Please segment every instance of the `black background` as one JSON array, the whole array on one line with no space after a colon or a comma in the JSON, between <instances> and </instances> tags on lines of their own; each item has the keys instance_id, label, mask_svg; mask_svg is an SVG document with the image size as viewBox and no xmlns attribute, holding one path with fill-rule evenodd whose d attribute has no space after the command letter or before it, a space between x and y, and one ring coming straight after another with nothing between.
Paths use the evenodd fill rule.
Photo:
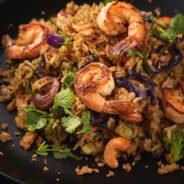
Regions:
<instances>
[{"instance_id":1,"label":"black background","mask_svg":"<svg viewBox=\"0 0 184 184\"><path fill-rule=\"evenodd\" d=\"M126 183L131 184L135 183L164 184L184 184L184 175L181 171L162 176L156 174L156 163L158 160L148 154L143 155L142 161L139 161L130 174L125 173L122 169L116 169L116 176L108 179L104 176L109 172L109 168L103 168L101 173L88 176L77 176L74 171L74 168L78 165L84 165L88 164L95 167L95 164L90 157L87 162L85 159L81 161L76 161L71 159L63 160L56 160L51 157L48 157L48 161L50 169L48 173L43 173L43 158L39 158L39 163L34 163L30 162L33 151L28 152L22 149L18 146L20 137L15 137L13 132L17 130L14 124L14 116L16 112L8 113L5 108L5 104L0 105L0 124L5 122L9 124L9 131L14 138L13 142L4 145L0 143L0 151L6 153L4 157L0 158L0 171L27 183L41 184L56 183L55 181L56 177L61 178L61 183L84 183L93 184L98 182L111 184L118 183ZM0 0L0 36L6 33L15 34L17 29L17 26L21 24L26 23L33 17L43 17L40 11L45 11L47 17L54 14L64 7L67 1L63 0L6 0L3 4ZM154 3L149 3L145 0L136 0L133 2L139 9L148 10L152 10L157 7L161 7L162 13L166 15L172 15L176 12L184 12L184 0L152 0ZM4 67L4 63L1 61L5 61L5 57L1 48L0 67ZM8 182L0 178L0 184L5 184ZM92 0L88 1L75 1L78 3L87 2L92 4ZM150 167L148 170L143 167L148 164ZM56 171L61 171L62 174L58 176ZM15 148L11 147L13 143L17 146ZM13 22L13 27L7 25Z\"/></svg>"}]
</instances>

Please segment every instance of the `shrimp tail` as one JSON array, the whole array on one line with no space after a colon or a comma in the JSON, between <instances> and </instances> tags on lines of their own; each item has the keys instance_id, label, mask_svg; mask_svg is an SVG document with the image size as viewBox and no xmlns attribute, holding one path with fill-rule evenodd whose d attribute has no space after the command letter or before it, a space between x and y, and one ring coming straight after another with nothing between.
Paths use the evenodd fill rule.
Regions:
<instances>
[{"instance_id":1,"label":"shrimp tail","mask_svg":"<svg viewBox=\"0 0 184 184\"><path fill-rule=\"evenodd\" d=\"M110 57L115 57L115 58L119 56L128 50L137 46L137 42L132 40L128 38L126 39L125 39L116 44L109 49L108 54Z\"/></svg>"},{"instance_id":2,"label":"shrimp tail","mask_svg":"<svg viewBox=\"0 0 184 184\"><path fill-rule=\"evenodd\" d=\"M138 108L134 103L126 101L118 100L114 100L116 101L106 101L104 104L103 111L104 113L113 114L120 114L122 115L122 119L126 120L130 122L141 122L143 119L141 113L140 113Z\"/></svg>"},{"instance_id":3,"label":"shrimp tail","mask_svg":"<svg viewBox=\"0 0 184 184\"><path fill-rule=\"evenodd\" d=\"M2 38L2 43L4 47L8 47L12 46L14 42L12 38L11 40L11 37L8 35L4 35Z\"/></svg>"}]
</instances>

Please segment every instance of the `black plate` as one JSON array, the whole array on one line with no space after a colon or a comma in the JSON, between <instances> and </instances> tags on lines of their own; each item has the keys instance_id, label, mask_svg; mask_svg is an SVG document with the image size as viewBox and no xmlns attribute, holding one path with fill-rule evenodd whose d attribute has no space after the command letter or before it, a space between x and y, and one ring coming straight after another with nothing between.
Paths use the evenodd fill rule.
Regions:
<instances>
[{"instance_id":1,"label":"black plate","mask_svg":"<svg viewBox=\"0 0 184 184\"><path fill-rule=\"evenodd\" d=\"M4 145L0 142L0 151L4 152L5 156L0 158L0 169L1 173L20 181L27 183L39 184L56 183L56 178L60 178L60 182L65 184L72 183L83 183L94 184L95 182L110 183L127 183L131 184L135 183L164 184L183 184L184 178L184 174L180 171L163 176L158 175L156 172L156 164L158 160L147 154L143 155L141 160L137 164L130 173L126 173L121 169L115 170L115 177L107 178L105 176L109 170L108 168L99 169L101 170L100 174L95 174L87 176L77 176L74 171L74 168L78 165L86 165L95 166L95 164L90 157L81 161L77 161L70 159L62 160L58 160L48 157L49 173L43 173L43 158L39 158L39 162L30 162L33 151L25 151L18 146L20 137L14 136L14 131L17 131L14 121L14 117L17 112L8 113L5 108L5 104L0 104L0 125L4 122L8 123L9 131L14 138L12 142ZM0 22L1 28L0 35L7 33L15 34L19 24L26 23L32 18L35 17L39 18L44 16L40 13L45 10L46 14L46 17L56 14L60 9L64 7L67 2L66 0L26 0L22 1L18 0L0 0ZM152 10L160 6L164 15L172 15L177 12L184 12L184 0L151 0L154 2L150 3L144 0L135 0L135 4L139 9L146 10ZM5 62L5 57L1 48L0 67L5 67L4 60ZM89 1L75 1L81 4L84 2L93 3ZM147 169L143 167L147 165L151 166ZM13 27L9 26L11 22L14 26ZM59 170L62 174L56 174ZM11 146L15 143L15 147Z\"/></svg>"}]
</instances>

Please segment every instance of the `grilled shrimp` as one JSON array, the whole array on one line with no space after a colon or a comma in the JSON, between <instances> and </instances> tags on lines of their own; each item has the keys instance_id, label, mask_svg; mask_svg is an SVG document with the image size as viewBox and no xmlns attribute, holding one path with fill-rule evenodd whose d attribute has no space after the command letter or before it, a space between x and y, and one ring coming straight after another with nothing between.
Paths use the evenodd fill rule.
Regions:
<instances>
[{"instance_id":1,"label":"grilled shrimp","mask_svg":"<svg viewBox=\"0 0 184 184\"><path fill-rule=\"evenodd\" d=\"M122 33L127 33L128 35L127 37L116 44L111 48L109 49L108 54L112 57L116 57L118 56L129 49L133 48L139 45L143 41L146 34L146 31L144 21L138 9L135 8L135 7L128 3L122 2L111 2L106 5L97 16L97 24L98 26L105 34L115 36Z\"/></svg>"},{"instance_id":2,"label":"grilled shrimp","mask_svg":"<svg viewBox=\"0 0 184 184\"><path fill-rule=\"evenodd\" d=\"M159 16L158 20L167 24L170 24L172 20L172 17L164 16L160 17Z\"/></svg>"},{"instance_id":3,"label":"grilled shrimp","mask_svg":"<svg viewBox=\"0 0 184 184\"><path fill-rule=\"evenodd\" d=\"M12 39L11 39L9 35L5 35L3 38L3 44L6 48L6 52L9 59L25 59L38 57L41 47L46 43L47 39L47 35L49 32L49 28L38 23L31 23L29 24L20 26L19 31L18 39L16 41Z\"/></svg>"},{"instance_id":4,"label":"grilled shrimp","mask_svg":"<svg viewBox=\"0 0 184 184\"><path fill-rule=\"evenodd\" d=\"M89 108L97 112L100 112L109 114L113 114L122 115L122 118L127 121L132 122L138 122L142 121L142 116L138 108L134 103L126 101L120 100L112 100L108 101L104 98L111 94L115 86L114 80L112 74L108 68L105 64L95 62L88 65L79 71L76 78L75 87L75 91L77 95L84 104Z\"/></svg>"},{"instance_id":5,"label":"grilled shrimp","mask_svg":"<svg viewBox=\"0 0 184 184\"><path fill-rule=\"evenodd\" d=\"M162 101L164 113L166 118L167 118L175 123L180 124L184 124L184 94L183 96L184 90L184 83L182 80L181 85L181 90L180 88L176 89L171 89L167 88L162 90Z\"/></svg>"}]
</instances>

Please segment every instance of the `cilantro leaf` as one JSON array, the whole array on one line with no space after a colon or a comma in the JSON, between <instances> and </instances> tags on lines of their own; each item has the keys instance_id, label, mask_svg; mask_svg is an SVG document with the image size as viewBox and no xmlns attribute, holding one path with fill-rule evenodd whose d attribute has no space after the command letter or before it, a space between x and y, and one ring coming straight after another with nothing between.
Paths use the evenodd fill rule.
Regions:
<instances>
[{"instance_id":1,"label":"cilantro leaf","mask_svg":"<svg viewBox=\"0 0 184 184\"><path fill-rule=\"evenodd\" d=\"M72 149L66 148L62 150L59 143L58 142L54 142L56 143L53 145L53 154L56 159L64 159L68 157L75 158L73 159L79 160L80 158L72 153L71 150Z\"/></svg>"},{"instance_id":2,"label":"cilantro leaf","mask_svg":"<svg viewBox=\"0 0 184 184\"><path fill-rule=\"evenodd\" d=\"M155 23L165 28L167 28L169 25L166 23L157 19L156 17L151 14L150 17L151 20Z\"/></svg>"},{"instance_id":3,"label":"cilantro leaf","mask_svg":"<svg viewBox=\"0 0 184 184\"><path fill-rule=\"evenodd\" d=\"M138 56L142 58L142 66L144 70L148 75L152 75L153 73L153 72L147 61L149 56L149 53L145 50L141 51L133 50L129 50L128 52L127 50L127 55L130 56Z\"/></svg>"},{"instance_id":4,"label":"cilantro leaf","mask_svg":"<svg viewBox=\"0 0 184 184\"><path fill-rule=\"evenodd\" d=\"M142 66L145 72L149 75L153 75L153 72L147 61L149 56L149 53L146 51L142 51L143 58L142 61Z\"/></svg>"},{"instance_id":5,"label":"cilantro leaf","mask_svg":"<svg viewBox=\"0 0 184 184\"><path fill-rule=\"evenodd\" d=\"M131 49L127 51L127 55L130 56L135 56L140 54L140 52L136 50Z\"/></svg>"},{"instance_id":6,"label":"cilantro leaf","mask_svg":"<svg viewBox=\"0 0 184 184\"><path fill-rule=\"evenodd\" d=\"M69 87L74 84L75 80L75 76L76 77L75 75L76 74L70 71L69 72L65 78L64 81L63 85L65 89L66 88Z\"/></svg>"},{"instance_id":7,"label":"cilantro leaf","mask_svg":"<svg viewBox=\"0 0 184 184\"><path fill-rule=\"evenodd\" d=\"M172 20L168 27L169 28L165 27L166 28L168 29L156 28L153 28L151 31L152 34L158 38L159 38L167 42L171 45L174 44L176 37L179 34L184 34L184 15L180 14L177 14ZM163 27L165 26L161 26ZM156 18L155 19L156 21ZM157 21L158 23L158 20Z\"/></svg>"},{"instance_id":8,"label":"cilantro leaf","mask_svg":"<svg viewBox=\"0 0 184 184\"><path fill-rule=\"evenodd\" d=\"M43 156L47 156L48 154L48 150L49 146L50 145L46 144L45 140L42 144L39 144L41 145L37 148L36 153Z\"/></svg>"},{"instance_id":9,"label":"cilantro leaf","mask_svg":"<svg viewBox=\"0 0 184 184\"><path fill-rule=\"evenodd\" d=\"M69 45L67 46L72 45L71 40L71 39L68 35L63 32L64 31L59 30L58 33L60 35L64 37L64 43L61 45L67 45L65 46Z\"/></svg>"},{"instance_id":10,"label":"cilantro leaf","mask_svg":"<svg viewBox=\"0 0 184 184\"><path fill-rule=\"evenodd\" d=\"M66 116L66 114L64 108L60 106L58 106L53 109L54 118L59 119L65 116Z\"/></svg>"},{"instance_id":11,"label":"cilantro leaf","mask_svg":"<svg viewBox=\"0 0 184 184\"><path fill-rule=\"evenodd\" d=\"M170 28L169 28L165 30L161 28L153 28L151 31L152 34L158 38L159 38L167 42L168 42L168 44L172 45L175 41L176 37L176 33Z\"/></svg>"},{"instance_id":12,"label":"cilantro leaf","mask_svg":"<svg viewBox=\"0 0 184 184\"><path fill-rule=\"evenodd\" d=\"M171 154L172 158L175 162L178 161L184 157L184 132L182 128L178 126L176 126L171 132L171 136L172 137L168 138L166 133L164 134L163 139L163 140Z\"/></svg>"},{"instance_id":13,"label":"cilantro leaf","mask_svg":"<svg viewBox=\"0 0 184 184\"><path fill-rule=\"evenodd\" d=\"M68 148L64 149L61 149L60 144L57 142L55 142L54 146L53 144L53 148L48 148L50 147L45 141L37 148L36 152L37 154L43 156L47 156L49 152L53 152L54 157L58 159L64 159L68 157L75 158L73 159L79 160L80 158L72 153L71 151L72 150Z\"/></svg>"},{"instance_id":14,"label":"cilantro leaf","mask_svg":"<svg viewBox=\"0 0 184 184\"><path fill-rule=\"evenodd\" d=\"M101 2L105 5L111 2L116 1L118 0L102 0Z\"/></svg>"},{"instance_id":15,"label":"cilantro leaf","mask_svg":"<svg viewBox=\"0 0 184 184\"><path fill-rule=\"evenodd\" d=\"M28 94L33 94L32 89L32 82L28 81L25 86L25 92Z\"/></svg>"},{"instance_id":16,"label":"cilantro leaf","mask_svg":"<svg viewBox=\"0 0 184 184\"><path fill-rule=\"evenodd\" d=\"M184 34L184 15L180 14L179 14L175 15L175 16L172 20L170 24L171 28L175 31L176 34Z\"/></svg>"},{"instance_id":17,"label":"cilantro leaf","mask_svg":"<svg viewBox=\"0 0 184 184\"><path fill-rule=\"evenodd\" d=\"M71 134L71 133L75 132L76 128L77 128L81 125L81 121L79 117L72 115L74 116L63 117L62 120L62 124L66 131Z\"/></svg>"},{"instance_id":18,"label":"cilantro leaf","mask_svg":"<svg viewBox=\"0 0 184 184\"><path fill-rule=\"evenodd\" d=\"M58 95L57 93L54 100L54 108L60 106L64 108L64 109L68 109L71 108L72 104L75 100L75 94L68 88L66 89L62 89L60 93L59 91Z\"/></svg>"},{"instance_id":19,"label":"cilantro leaf","mask_svg":"<svg viewBox=\"0 0 184 184\"><path fill-rule=\"evenodd\" d=\"M45 112L37 109L32 106L28 106L24 108L24 110L26 114L26 127L29 131L33 131L37 129L41 129L46 125L48 118L48 114Z\"/></svg>"},{"instance_id":20,"label":"cilantro leaf","mask_svg":"<svg viewBox=\"0 0 184 184\"><path fill-rule=\"evenodd\" d=\"M83 124L83 129L80 131L76 133L78 134L85 133L90 134L91 133L91 129L90 122L91 115L89 111L86 111L82 113L82 117L81 120Z\"/></svg>"}]
</instances>

